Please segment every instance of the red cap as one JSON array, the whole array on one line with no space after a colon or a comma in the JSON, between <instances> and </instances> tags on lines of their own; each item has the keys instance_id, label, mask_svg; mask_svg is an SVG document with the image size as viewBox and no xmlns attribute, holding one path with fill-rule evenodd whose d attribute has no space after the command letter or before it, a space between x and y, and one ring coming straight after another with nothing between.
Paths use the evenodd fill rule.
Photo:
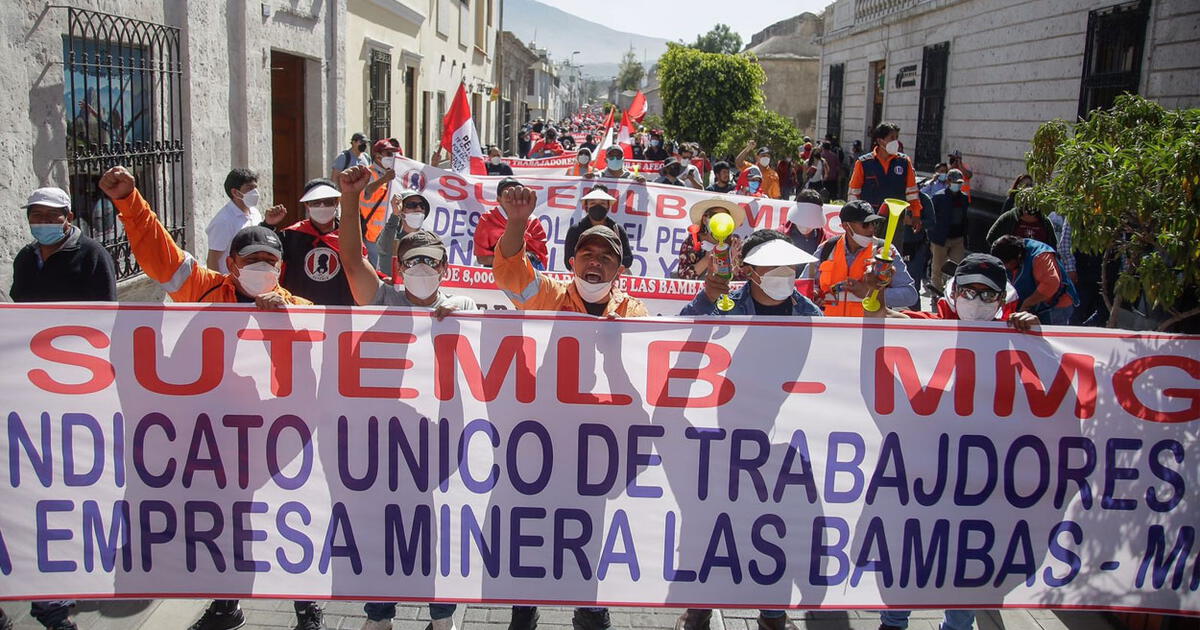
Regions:
<instances>
[{"instance_id":1,"label":"red cap","mask_svg":"<svg viewBox=\"0 0 1200 630\"><path fill-rule=\"evenodd\" d=\"M373 146L373 153L377 154L389 150L395 152L400 155L403 156L402 148L392 139L388 138L384 138L376 141Z\"/></svg>"}]
</instances>

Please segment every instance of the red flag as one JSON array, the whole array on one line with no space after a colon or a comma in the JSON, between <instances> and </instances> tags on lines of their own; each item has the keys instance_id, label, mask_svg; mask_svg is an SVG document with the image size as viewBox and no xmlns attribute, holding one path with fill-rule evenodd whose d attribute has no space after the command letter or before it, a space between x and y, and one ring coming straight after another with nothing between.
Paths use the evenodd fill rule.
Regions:
<instances>
[{"instance_id":1,"label":"red flag","mask_svg":"<svg viewBox=\"0 0 1200 630\"><path fill-rule=\"evenodd\" d=\"M625 117L631 118L634 123L641 123L647 112L645 95L640 91L638 91L626 112Z\"/></svg>"},{"instance_id":2,"label":"red flag","mask_svg":"<svg viewBox=\"0 0 1200 630\"><path fill-rule=\"evenodd\" d=\"M472 115L464 84L461 84L443 121L442 148L448 153L452 170L460 173L469 172L476 175L486 175L486 168L477 132L473 122Z\"/></svg>"},{"instance_id":3,"label":"red flag","mask_svg":"<svg viewBox=\"0 0 1200 630\"><path fill-rule=\"evenodd\" d=\"M621 126L617 141L624 153L625 159L633 159L633 153L632 145L634 133L632 115L627 111L623 117Z\"/></svg>"}]
</instances>

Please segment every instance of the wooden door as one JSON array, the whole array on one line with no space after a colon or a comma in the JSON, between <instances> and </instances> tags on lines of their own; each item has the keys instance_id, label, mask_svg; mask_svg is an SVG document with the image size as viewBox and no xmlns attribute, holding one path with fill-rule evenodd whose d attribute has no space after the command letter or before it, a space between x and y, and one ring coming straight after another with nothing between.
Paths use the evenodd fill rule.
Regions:
<instances>
[{"instance_id":1,"label":"wooden door","mask_svg":"<svg viewBox=\"0 0 1200 630\"><path fill-rule=\"evenodd\" d=\"M273 175L271 179L272 203L285 205L289 211L286 225L305 217L299 201L306 181L305 172L306 157L305 152L305 99L304 58L276 51L271 52L271 90Z\"/></svg>"}]
</instances>

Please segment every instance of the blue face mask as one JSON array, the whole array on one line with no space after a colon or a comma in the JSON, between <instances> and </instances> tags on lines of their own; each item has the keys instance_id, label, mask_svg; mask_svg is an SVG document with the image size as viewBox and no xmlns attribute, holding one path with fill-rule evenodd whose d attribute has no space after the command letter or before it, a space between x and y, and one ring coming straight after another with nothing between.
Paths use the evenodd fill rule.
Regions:
<instances>
[{"instance_id":1,"label":"blue face mask","mask_svg":"<svg viewBox=\"0 0 1200 630\"><path fill-rule=\"evenodd\" d=\"M612 171L618 171L622 170L623 166L623 159L608 159L608 169Z\"/></svg>"},{"instance_id":2,"label":"blue face mask","mask_svg":"<svg viewBox=\"0 0 1200 630\"><path fill-rule=\"evenodd\" d=\"M64 232L62 224L31 224L30 227L32 234L39 243L47 246L57 244L66 238L67 234Z\"/></svg>"},{"instance_id":3,"label":"blue face mask","mask_svg":"<svg viewBox=\"0 0 1200 630\"><path fill-rule=\"evenodd\" d=\"M947 174L943 173L939 173L937 176L937 180L940 182L945 182L947 178Z\"/></svg>"},{"instance_id":4,"label":"blue face mask","mask_svg":"<svg viewBox=\"0 0 1200 630\"><path fill-rule=\"evenodd\" d=\"M962 185L961 183L952 183L948 185L948 189L952 192L960 192Z\"/></svg>"},{"instance_id":5,"label":"blue face mask","mask_svg":"<svg viewBox=\"0 0 1200 630\"><path fill-rule=\"evenodd\" d=\"M748 190L752 193L758 192L761 182L759 181L748 181Z\"/></svg>"}]
</instances>

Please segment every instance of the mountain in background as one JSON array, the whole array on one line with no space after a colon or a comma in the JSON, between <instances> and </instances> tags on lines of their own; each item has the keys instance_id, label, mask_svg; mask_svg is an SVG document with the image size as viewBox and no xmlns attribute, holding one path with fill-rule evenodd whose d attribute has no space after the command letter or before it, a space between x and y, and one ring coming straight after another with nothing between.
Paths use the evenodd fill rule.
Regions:
<instances>
[{"instance_id":1,"label":"mountain in background","mask_svg":"<svg viewBox=\"0 0 1200 630\"><path fill-rule=\"evenodd\" d=\"M666 50L667 40L618 31L607 26L587 20L534 0L506 0L504 4L503 28L512 32L525 43L547 49L553 61L571 60L573 51L581 51L574 58L575 63L583 66L582 72L585 77L606 78L615 77L622 57L631 46L638 59L649 69Z\"/></svg>"}]
</instances>

